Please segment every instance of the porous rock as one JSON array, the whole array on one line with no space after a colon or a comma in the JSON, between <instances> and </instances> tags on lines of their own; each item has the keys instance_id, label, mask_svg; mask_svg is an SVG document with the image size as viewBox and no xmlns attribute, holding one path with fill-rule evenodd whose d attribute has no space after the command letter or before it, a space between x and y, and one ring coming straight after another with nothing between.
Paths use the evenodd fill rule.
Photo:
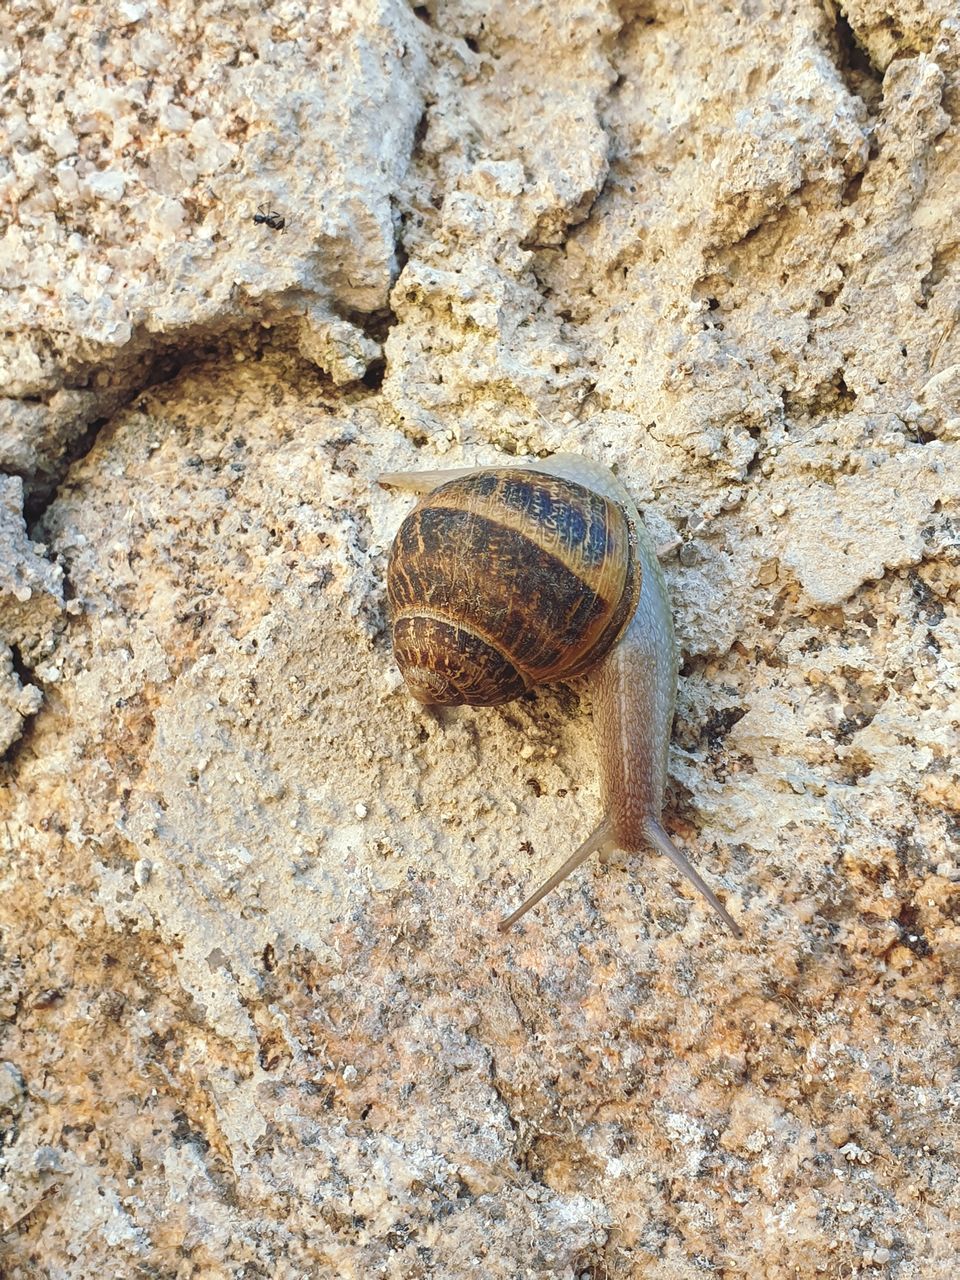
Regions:
<instances>
[{"instance_id":1,"label":"porous rock","mask_svg":"<svg viewBox=\"0 0 960 1280\"><path fill-rule=\"evenodd\" d=\"M960 925L957 477L960 473L958 26L952 5L911 3L468 3L118 7L116 21L26 0L0 17L4 121L13 145L0 185L10 213L2 251L4 394L0 622L8 646L5 733L18 734L0 789L0 1268L5 1276L535 1277L954 1277L960 1236L957 1058ZM652 853L584 867L503 938L494 924L593 827L599 806L587 687L550 687L502 708L432 714L411 703L391 662L384 594L387 549L410 499L376 487L379 471L541 455L578 449L618 469L658 543L681 546L664 561L684 653L665 821L745 929L739 943ZM251 221L258 204L286 225Z\"/></svg>"}]
</instances>

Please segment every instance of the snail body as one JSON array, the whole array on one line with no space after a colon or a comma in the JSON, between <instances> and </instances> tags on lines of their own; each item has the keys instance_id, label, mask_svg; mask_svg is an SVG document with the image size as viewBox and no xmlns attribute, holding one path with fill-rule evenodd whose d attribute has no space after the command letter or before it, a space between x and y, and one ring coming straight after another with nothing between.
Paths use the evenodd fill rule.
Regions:
<instances>
[{"instance_id":1,"label":"snail body","mask_svg":"<svg viewBox=\"0 0 960 1280\"><path fill-rule=\"evenodd\" d=\"M499 927L504 931L594 852L638 852L649 846L664 854L691 880L738 937L741 930L664 830L660 821L677 684L678 656L667 589L654 546L626 490L609 469L578 455L562 454L530 465L387 474L380 482L426 494L402 523L391 550L387 580L396 661L415 698L426 704L495 705L519 696L532 685L588 674L592 688L604 817L596 829L559 869Z\"/></svg>"}]
</instances>

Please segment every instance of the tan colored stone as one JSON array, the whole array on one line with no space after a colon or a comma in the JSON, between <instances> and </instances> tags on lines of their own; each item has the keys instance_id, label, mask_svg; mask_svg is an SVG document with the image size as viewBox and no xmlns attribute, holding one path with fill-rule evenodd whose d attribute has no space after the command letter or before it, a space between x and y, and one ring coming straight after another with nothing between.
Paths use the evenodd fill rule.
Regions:
<instances>
[{"instance_id":1,"label":"tan colored stone","mask_svg":"<svg viewBox=\"0 0 960 1280\"><path fill-rule=\"evenodd\" d=\"M953 1280L960 1243L957 977L960 960L958 510L958 26L950 5L711 3L282 6L119 6L113 18L25 1L0 16L7 164L0 168L3 393L0 633L9 647L0 732L22 733L0 771L0 1271L5 1276L376 1278L878 1277ZM616 467L661 545L684 653L665 821L746 930L736 943L662 860L649 853L584 867L504 938L495 922L596 823L600 801L586 687L553 687L501 708L432 714L413 704L391 662L384 593L386 555L410 500L375 485L380 470L535 456L575 448ZM259 203L285 217L282 231L251 221Z\"/></svg>"}]
</instances>

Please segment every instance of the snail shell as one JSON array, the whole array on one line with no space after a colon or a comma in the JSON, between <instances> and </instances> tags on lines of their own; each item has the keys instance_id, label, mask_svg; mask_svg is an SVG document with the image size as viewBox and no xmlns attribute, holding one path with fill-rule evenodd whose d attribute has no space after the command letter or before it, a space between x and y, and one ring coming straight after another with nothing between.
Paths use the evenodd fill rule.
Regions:
<instances>
[{"instance_id":1,"label":"snail shell","mask_svg":"<svg viewBox=\"0 0 960 1280\"><path fill-rule=\"evenodd\" d=\"M475 472L442 485L423 499L401 524L390 555L387 584L396 661L413 695L424 704L496 705L518 697L533 685L566 679L592 668L608 653L636 608L642 577L635 529L621 506L573 481L536 471L512 468Z\"/></svg>"},{"instance_id":2,"label":"snail shell","mask_svg":"<svg viewBox=\"0 0 960 1280\"><path fill-rule=\"evenodd\" d=\"M597 828L554 874L499 927L506 930L591 854L651 847L668 857L707 899L737 937L740 928L662 827L660 820L677 683L678 657L668 593L653 545L627 492L609 469L577 455L558 455L536 466L388 474L380 482L426 494L401 525L391 550L387 582L396 660L413 695L422 703L492 705L520 696L531 685L588 673L592 684L604 816Z\"/></svg>"}]
</instances>

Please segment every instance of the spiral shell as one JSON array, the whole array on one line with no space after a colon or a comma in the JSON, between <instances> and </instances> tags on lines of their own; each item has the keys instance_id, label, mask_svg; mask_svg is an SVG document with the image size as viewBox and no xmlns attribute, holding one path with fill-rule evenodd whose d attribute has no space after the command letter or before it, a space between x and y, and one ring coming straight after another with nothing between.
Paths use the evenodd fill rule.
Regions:
<instances>
[{"instance_id":1,"label":"spiral shell","mask_svg":"<svg viewBox=\"0 0 960 1280\"><path fill-rule=\"evenodd\" d=\"M391 550L387 582L396 661L413 695L423 703L494 705L520 696L529 686L573 677L590 669L609 651L635 610L642 581L636 529L621 505L570 480L532 470L503 468L477 471L444 484L424 497L402 523Z\"/></svg>"}]
</instances>

